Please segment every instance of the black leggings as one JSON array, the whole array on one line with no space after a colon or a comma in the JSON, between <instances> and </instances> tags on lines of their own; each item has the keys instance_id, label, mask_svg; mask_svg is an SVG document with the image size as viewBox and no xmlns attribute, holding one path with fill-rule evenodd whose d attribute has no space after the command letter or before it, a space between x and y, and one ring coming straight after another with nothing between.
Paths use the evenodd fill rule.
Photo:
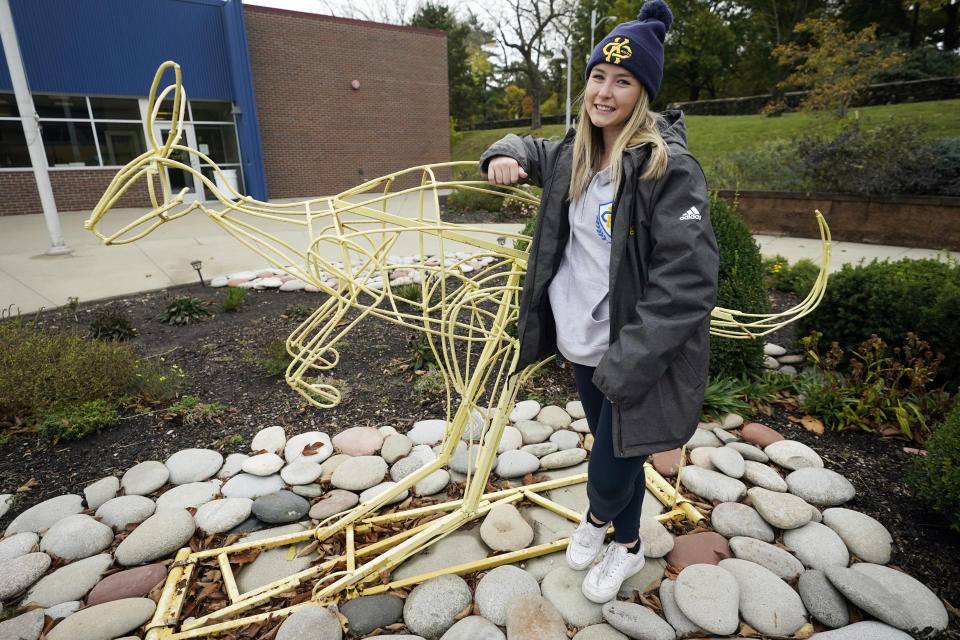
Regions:
<instances>
[{"instance_id":1,"label":"black leggings","mask_svg":"<svg viewBox=\"0 0 960 640\"><path fill-rule=\"evenodd\" d=\"M588 465L587 495L589 500L590 511L596 519L612 523L615 529L614 539L618 542L628 544L638 539L638 532L645 487L645 478L643 466L647 456L619 458L614 456L612 438L612 405L591 381L596 367L574 364L574 373L579 394L594 441Z\"/></svg>"}]
</instances>

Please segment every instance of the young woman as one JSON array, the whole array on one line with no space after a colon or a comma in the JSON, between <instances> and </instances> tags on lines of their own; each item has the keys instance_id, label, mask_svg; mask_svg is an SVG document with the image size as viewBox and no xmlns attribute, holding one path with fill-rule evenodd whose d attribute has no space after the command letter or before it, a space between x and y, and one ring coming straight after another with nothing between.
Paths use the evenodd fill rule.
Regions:
<instances>
[{"instance_id":1,"label":"young woman","mask_svg":"<svg viewBox=\"0 0 960 640\"><path fill-rule=\"evenodd\" d=\"M602 603L615 598L624 580L639 571L645 562L638 531L645 486L643 464L649 454L678 447L691 437L699 418L708 369L710 312L716 301L718 252L709 217L709 203L703 171L686 147L685 123L681 112L652 113L649 109L662 81L663 39L674 17L663 0L645 3L637 20L620 24L591 52L577 127L560 142L509 135L491 146L480 160L491 184L511 184L524 177L544 188L519 310L520 367L558 352L572 364L579 393L595 441L588 468L588 507L567 548L567 563L576 570L588 568L600 553L608 526L613 523L615 538L584 578L582 590L591 601Z\"/></svg>"}]
</instances>

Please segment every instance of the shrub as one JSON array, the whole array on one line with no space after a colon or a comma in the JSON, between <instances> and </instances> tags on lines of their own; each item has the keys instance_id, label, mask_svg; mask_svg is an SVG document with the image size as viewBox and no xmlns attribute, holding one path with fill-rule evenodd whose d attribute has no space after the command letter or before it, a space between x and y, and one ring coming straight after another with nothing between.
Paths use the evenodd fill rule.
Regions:
<instances>
[{"instance_id":1,"label":"shrub","mask_svg":"<svg viewBox=\"0 0 960 640\"><path fill-rule=\"evenodd\" d=\"M724 414L731 413L744 414L751 406L743 400L743 385L739 384L737 380L731 378L709 379L705 390L702 413L707 417L719 421Z\"/></svg>"},{"instance_id":2,"label":"shrub","mask_svg":"<svg viewBox=\"0 0 960 640\"><path fill-rule=\"evenodd\" d=\"M257 354L252 360L257 363L267 376L276 376L283 375L286 371L292 359L287 350L285 338L276 338L269 341L260 348Z\"/></svg>"},{"instance_id":3,"label":"shrub","mask_svg":"<svg viewBox=\"0 0 960 640\"><path fill-rule=\"evenodd\" d=\"M954 530L960 532L960 403L958 403L944 422L935 428L931 436L926 442L927 455L917 457L909 474L908 478L917 495L935 510L947 518Z\"/></svg>"},{"instance_id":4,"label":"shrub","mask_svg":"<svg viewBox=\"0 0 960 640\"><path fill-rule=\"evenodd\" d=\"M181 400L168 408L164 417L168 420L178 421L185 426L192 426L204 422L217 419L225 412L225 407L218 402L207 404L201 403L198 398L191 396L184 396Z\"/></svg>"},{"instance_id":5,"label":"shrub","mask_svg":"<svg viewBox=\"0 0 960 640\"><path fill-rule=\"evenodd\" d=\"M220 303L221 309L225 312L237 311L245 301L249 293L248 289L237 287L228 287Z\"/></svg>"},{"instance_id":6,"label":"shrub","mask_svg":"<svg viewBox=\"0 0 960 640\"><path fill-rule=\"evenodd\" d=\"M783 256L778 255L772 258L763 259L763 265L765 276L765 288L794 293L800 298L804 298L813 287L819 274L820 268L809 259L801 259L791 266Z\"/></svg>"},{"instance_id":7,"label":"shrub","mask_svg":"<svg viewBox=\"0 0 960 640\"><path fill-rule=\"evenodd\" d=\"M903 259L897 262L873 262L856 266L844 265L840 271L831 276L823 299L817 309L797 322L797 335L807 335L816 330L822 332L824 344L837 342L841 350L850 351L874 334L888 344L899 345L905 342L909 333L914 333L927 342L933 352L946 355L934 384L955 393L960 382L960 332L956 332L956 319L960 317L960 265L954 260L943 261Z\"/></svg>"},{"instance_id":8,"label":"shrub","mask_svg":"<svg viewBox=\"0 0 960 640\"><path fill-rule=\"evenodd\" d=\"M420 394L436 395L443 394L446 389L444 378L444 374L438 369L433 369L417 377L414 383L414 387Z\"/></svg>"},{"instance_id":9,"label":"shrub","mask_svg":"<svg viewBox=\"0 0 960 640\"><path fill-rule=\"evenodd\" d=\"M483 192L465 188L457 188L446 198L446 205L450 211L484 211L495 212L500 211L504 200L502 196L487 192ZM465 181L486 180L485 176L479 172L479 168L458 171L453 180ZM486 189L497 191L502 191L488 184Z\"/></svg>"},{"instance_id":10,"label":"shrub","mask_svg":"<svg viewBox=\"0 0 960 640\"><path fill-rule=\"evenodd\" d=\"M304 319L313 314L313 310L303 305L289 305L284 311L282 315L292 319Z\"/></svg>"},{"instance_id":11,"label":"shrub","mask_svg":"<svg viewBox=\"0 0 960 640\"><path fill-rule=\"evenodd\" d=\"M725 201L714 195L711 199L711 219L719 248L719 261L718 306L750 313L765 313L769 311L769 305L764 284L764 273L759 249L749 229L740 216ZM710 375L716 378L739 378L760 371L763 359L763 339L740 340L711 336Z\"/></svg>"},{"instance_id":12,"label":"shrub","mask_svg":"<svg viewBox=\"0 0 960 640\"><path fill-rule=\"evenodd\" d=\"M39 425L38 431L54 444L61 440L79 440L101 429L114 426L119 423L120 417L116 409L104 400L94 400L70 407L48 414Z\"/></svg>"},{"instance_id":13,"label":"shrub","mask_svg":"<svg viewBox=\"0 0 960 640\"><path fill-rule=\"evenodd\" d=\"M105 312L98 315L91 325L91 333L94 338L104 340L112 340L121 341L132 338L136 336L136 330L125 315L126 314L115 312Z\"/></svg>"},{"instance_id":14,"label":"shrub","mask_svg":"<svg viewBox=\"0 0 960 640\"><path fill-rule=\"evenodd\" d=\"M203 301L197 298L185 297L180 297L171 302L164 311L157 315L156 319L163 323L173 325L188 324L192 321L196 322L204 319L212 315Z\"/></svg>"},{"instance_id":15,"label":"shrub","mask_svg":"<svg viewBox=\"0 0 960 640\"><path fill-rule=\"evenodd\" d=\"M404 300L412 302L420 302L422 297L422 285L415 283L411 283L398 286L392 288L395 296Z\"/></svg>"},{"instance_id":16,"label":"shrub","mask_svg":"<svg viewBox=\"0 0 960 640\"><path fill-rule=\"evenodd\" d=\"M139 360L136 364L135 380L132 392L151 402L163 402L175 399L186 382L186 373L176 364L167 366L162 356L158 358L146 358Z\"/></svg>"},{"instance_id":17,"label":"shrub","mask_svg":"<svg viewBox=\"0 0 960 640\"><path fill-rule=\"evenodd\" d=\"M432 349L429 341L426 336L419 334L414 334L408 340L408 351L411 357L412 366L414 370L427 369L425 370L439 369L439 365Z\"/></svg>"}]
</instances>

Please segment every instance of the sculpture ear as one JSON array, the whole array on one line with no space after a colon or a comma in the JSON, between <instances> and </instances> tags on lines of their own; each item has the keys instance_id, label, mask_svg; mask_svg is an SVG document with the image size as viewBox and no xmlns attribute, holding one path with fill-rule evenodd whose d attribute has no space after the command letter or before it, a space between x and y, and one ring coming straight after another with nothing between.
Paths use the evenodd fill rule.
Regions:
<instances>
[{"instance_id":1,"label":"sculpture ear","mask_svg":"<svg viewBox=\"0 0 960 640\"><path fill-rule=\"evenodd\" d=\"M169 148L178 142L182 133L182 124L186 111L187 99L182 86L181 67L173 61L166 61L158 69L150 89L147 116L147 131L150 145L156 150L163 148L169 153ZM171 92L173 96L173 106L170 121L170 132L165 140L157 140L155 132L155 125L160 108ZM158 89L163 76L167 68L172 68L174 72L174 84L167 86L158 95Z\"/></svg>"}]
</instances>

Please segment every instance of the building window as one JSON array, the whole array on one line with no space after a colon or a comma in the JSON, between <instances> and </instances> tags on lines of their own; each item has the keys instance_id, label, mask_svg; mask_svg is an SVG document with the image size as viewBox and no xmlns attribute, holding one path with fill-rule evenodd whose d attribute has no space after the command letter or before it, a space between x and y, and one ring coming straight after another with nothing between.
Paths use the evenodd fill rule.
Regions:
<instances>
[{"instance_id":1,"label":"building window","mask_svg":"<svg viewBox=\"0 0 960 640\"><path fill-rule=\"evenodd\" d=\"M58 122L41 120L41 135L43 139L48 165L55 167L100 166L97 148L94 142L93 130L90 122L72 121Z\"/></svg>"},{"instance_id":2,"label":"building window","mask_svg":"<svg viewBox=\"0 0 960 640\"><path fill-rule=\"evenodd\" d=\"M0 168L29 168L31 165L22 125L19 119L11 121L0 119Z\"/></svg>"}]
</instances>

